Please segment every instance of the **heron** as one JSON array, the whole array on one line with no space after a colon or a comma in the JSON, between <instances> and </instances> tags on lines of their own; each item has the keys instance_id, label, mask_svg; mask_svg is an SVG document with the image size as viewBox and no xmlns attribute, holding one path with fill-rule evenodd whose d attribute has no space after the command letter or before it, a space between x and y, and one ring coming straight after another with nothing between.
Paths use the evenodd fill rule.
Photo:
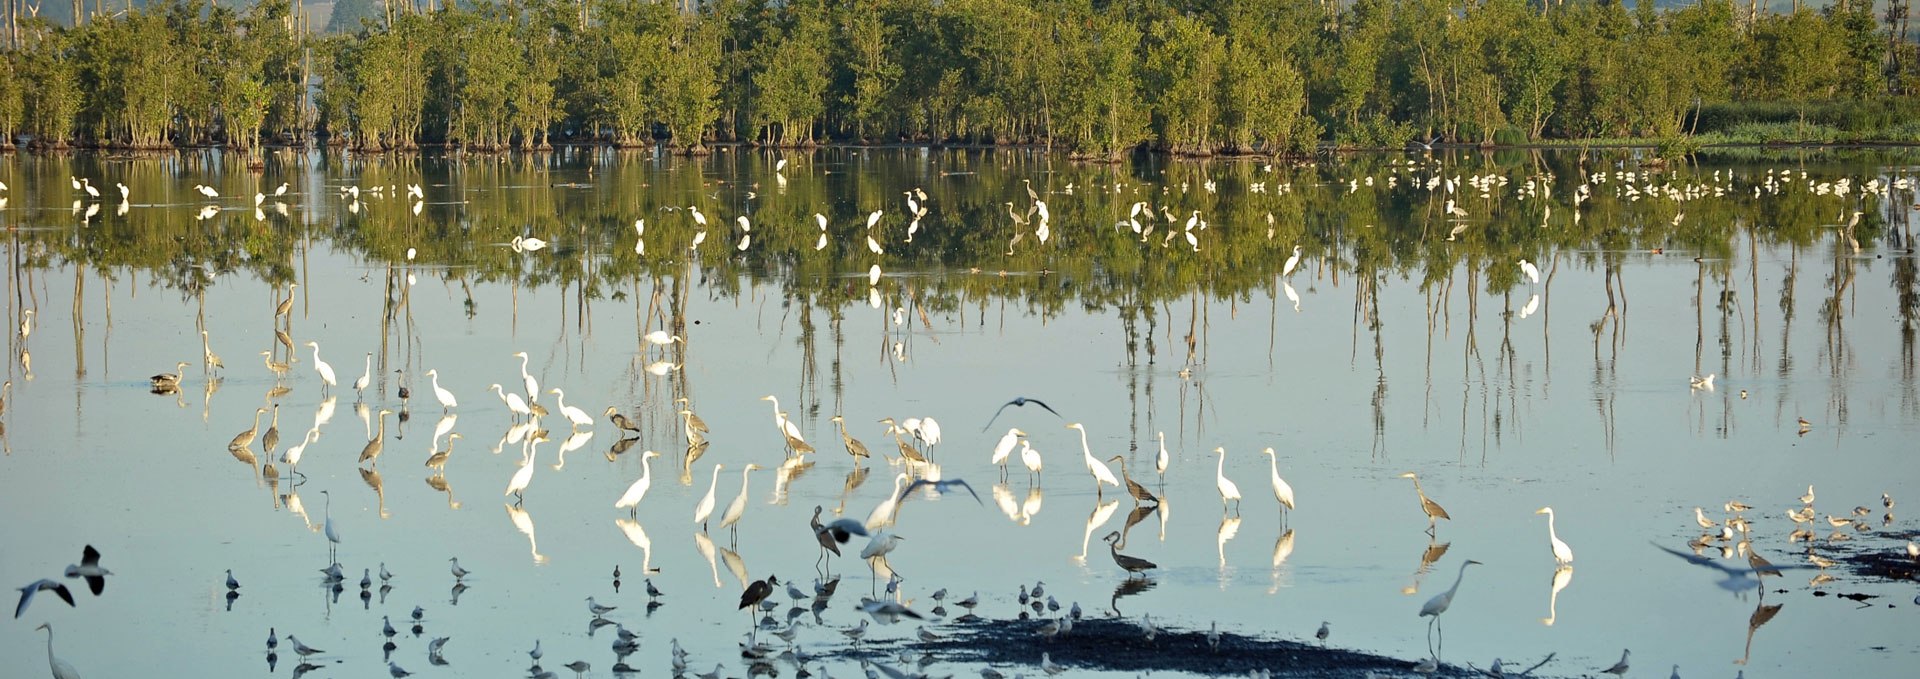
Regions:
<instances>
[{"instance_id":1,"label":"heron","mask_svg":"<svg viewBox=\"0 0 1920 679\"><path fill-rule=\"evenodd\" d=\"M1125 456L1121 455L1115 455L1108 460L1119 462L1121 469L1121 477L1130 495L1138 502L1152 502L1158 505L1159 499L1146 488L1140 484L1132 480L1128 473Z\"/></svg>"},{"instance_id":2,"label":"heron","mask_svg":"<svg viewBox=\"0 0 1920 679\"><path fill-rule=\"evenodd\" d=\"M747 504L750 472L764 468L756 464L749 463L742 470L742 484L740 492L723 513L721 520L721 527L730 529L732 538L737 539L737 523L744 515Z\"/></svg>"},{"instance_id":3,"label":"heron","mask_svg":"<svg viewBox=\"0 0 1920 679\"><path fill-rule=\"evenodd\" d=\"M331 366L320 358L318 345L316 341L310 341L305 344L313 350L314 370L320 376L324 386L323 393L337 384L334 371Z\"/></svg>"},{"instance_id":4,"label":"heron","mask_svg":"<svg viewBox=\"0 0 1920 679\"><path fill-rule=\"evenodd\" d=\"M268 409L263 407L256 409L253 419L252 428L243 431L233 437L228 446L228 451L237 451L245 449L255 440L258 429L258 420L261 414L266 413Z\"/></svg>"},{"instance_id":5,"label":"heron","mask_svg":"<svg viewBox=\"0 0 1920 679\"><path fill-rule=\"evenodd\" d=\"M608 406L603 414L619 429L625 431L629 431L637 433L641 431L637 424L623 414L619 412L615 406Z\"/></svg>"},{"instance_id":6,"label":"heron","mask_svg":"<svg viewBox=\"0 0 1920 679\"><path fill-rule=\"evenodd\" d=\"M1535 514L1545 514L1548 518L1551 550L1558 565L1570 565L1573 560L1573 553L1570 547L1563 541L1558 538L1554 525L1554 510L1548 506L1535 511Z\"/></svg>"},{"instance_id":7,"label":"heron","mask_svg":"<svg viewBox=\"0 0 1920 679\"><path fill-rule=\"evenodd\" d=\"M708 518L710 517L715 505L715 495L718 477L724 466L723 464L715 464L709 489L705 495L696 505L693 518L694 522L700 524L702 528L702 533L706 531Z\"/></svg>"},{"instance_id":8,"label":"heron","mask_svg":"<svg viewBox=\"0 0 1920 679\"><path fill-rule=\"evenodd\" d=\"M365 446L361 452L357 462L361 464L371 463L377 467L377 458L381 455L383 448L385 416L392 414L391 410L382 408L378 413L378 429L375 435Z\"/></svg>"},{"instance_id":9,"label":"heron","mask_svg":"<svg viewBox=\"0 0 1920 679\"><path fill-rule=\"evenodd\" d=\"M176 389L180 384L186 367L191 364L185 362L178 362L174 373L162 373L151 376L150 381L151 388L155 390Z\"/></svg>"},{"instance_id":10,"label":"heron","mask_svg":"<svg viewBox=\"0 0 1920 679\"><path fill-rule=\"evenodd\" d=\"M1275 498L1288 512L1295 508L1293 488L1277 473L1277 454L1273 448L1269 447L1263 451L1270 459L1271 484Z\"/></svg>"},{"instance_id":11,"label":"heron","mask_svg":"<svg viewBox=\"0 0 1920 679\"><path fill-rule=\"evenodd\" d=\"M1482 562L1467 559L1461 566L1453 584L1448 590L1429 599L1421 608L1419 612L1420 617L1431 616L1428 632L1430 645L1434 627L1440 616L1448 610L1463 579L1466 568L1471 565L1477 565Z\"/></svg>"},{"instance_id":12,"label":"heron","mask_svg":"<svg viewBox=\"0 0 1920 679\"><path fill-rule=\"evenodd\" d=\"M1426 532L1430 535L1435 534L1435 527L1438 519L1450 519L1448 513L1436 502L1425 495L1415 472L1406 472L1399 477L1413 480L1422 510L1429 520L1429 527Z\"/></svg>"},{"instance_id":13,"label":"heron","mask_svg":"<svg viewBox=\"0 0 1920 679\"><path fill-rule=\"evenodd\" d=\"M850 436L846 429L845 422L842 416L836 414L830 420L838 424L843 441L843 445L850 456L854 458L856 466L860 465L862 460L871 455L864 443Z\"/></svg>"},{"instance_id":14,"label":"heron","mask_svg":"<svg viewBox=\"0 0 1920 679\"><path fill-rule=\"evenodd\" d=\"M1119 531L1113 531L1102 539L1110 545L1110 554L1115 563L1129 574L1130 579L1137 575L1141 575L1144 571L1158 569L1157 564L1147 560L1119 553L1117 549L1117 544L1121 537Z\"/></svg>"},{"instance_id":15,"label":"heron","mask_svg":"<svg viewBox=\"0 0 1920 679\"><path fill-rule=\"evenodd\" d=\"M1083 448L1083 461L1091 476L1096 480L1096 490L1097 498L1101 493L1103 484L1108 485L1121 486L1120 482L1106 465L1092 456L1084 427L1081 423L1073 423L1066 426L1066 428L1079 430Z\"/></svg>"},{"instance_id":16,"label":"heron","mask_svg":"<svg viewBox=\"0 0 1920 679\"><path fill-rule=\"evenodd\" d=\"M437 369L429 369L426 374L431 378L431 386L437 400L443 407L443 412L457 407L457 400L452 392L440 386L437 380Z\"/></svg>"},{"instance_id":17,"label":"heron","mask_svg":"<svg viewBox=\"0 0 1920 679\"><path fill-rule=\"evenodd\" d=\"M630 510L630 515L637 515L637 506L649 490L652 482L650 462L652 458L660 456L660 453L650 450L646 450L641 457L643 468L643 475L631 485L614 504L615 509L626 508Z\"/></svg>"}]
</instances>

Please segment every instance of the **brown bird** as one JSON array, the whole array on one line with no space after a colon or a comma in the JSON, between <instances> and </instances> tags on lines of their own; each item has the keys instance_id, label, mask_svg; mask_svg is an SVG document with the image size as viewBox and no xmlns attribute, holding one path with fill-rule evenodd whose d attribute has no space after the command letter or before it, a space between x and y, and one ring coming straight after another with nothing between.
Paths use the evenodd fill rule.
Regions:
<instances>
[{"instance_id":1,"label":"brown bird","mask_svg":"<svg viewBox=\"0 0 1920 679\"><path fill-rule=\"evenodd\" d=\"M275 312L276 317L288 315L291 311L294 300L293 288L297 288L299 283L289 283L288 296L277 305Z\"/></svg>"},{"instance_id":2,"label":"brown bird","mask_svg":"<svg viewBox=\"0 0 1920 679\"><path fill-rule=\"evenodd\" d=\"M775 576L770 575L767 579L753 582L749 584L741 596L738 607L740 609L747 609L758 604L769 596L774 590L774 585L780 584Z\"/></svg>"},{"instance_id":3,"label":"brown bird","mask_svg":"<svg viewBox=\"0 0 1920 679\"><path fill-rule=\"evenodd\" d=\"M257 408L253 420L253 426L249 429L239 433L231 440L228 447L229 451L237 451L245 449L254 441L258 430L258 420L260 415L266 413L268 408Z\"/></svg>"},{"instance_id":4,"label":"brown bird","mask_svg":"<svg viewBox=\"0 0 1920 679\"><path fill-rule=\"evenodd\" d=\"M1412 479L1414 483L1422 509L1429 519L1429 528L1427 532L1431 535L1435 532L1436 523L1437 519L1450 519L1448 513L1436 502L1427 497L1419 483L1417 476L1414 472L1407 472L1400 477Z\"/></svg>"},{"instance_id":5,"label":"brown bird","mask_svg":"<svg viewBox=\"0 0 1920 679\"><path fill-rule=\"evenodd\" d=\"M1144 487L1131 479L1127 472L1125 456L1115 455L1109 461L1119 461L1121 468L1121 474L1128 491L1137 502L1149 502L1158 503L1158 498Z\"/></svg>"},{"instance_id":6,"label":"brown bird","mask_svg":"<svg viewBox=\"0 0 1920 679\"><path fill-rule=\"evenodd\" d=\"M844 447L850 456L854 457L857 467L864 458L870 457L870 453L864 443L850 436L847 431L843 417L836 415L830 419L839 425Z\"/></svg>"},{"instance_id":7,"label":"brown bird","mask_svg":"<svg viewBox=\"0 0 1920 679\"><path fill-rule=\"evenodd\" d=\"M1117 565L1129 572L1129 577L1147 570L1156 569L1158 566L1152 562L1139 558L1119 553L1116 546L1121 534L1117 531L1112 531L1103 540L1109 543L1111 556Z\"/></svg>"},{"instance_id":8,"label":"brown bird","mask_svg":"<svg viewBox=\"0 0 1920 679\"><path fill-rule=\"evenodd\" d=\"M377 457L383 452L385 417L393 412L387 409L383 409L378 412L379 424L375 437L366 444L358 458L358 463L363 464L371 462L377 466Z\"/></svg>"},{"instance_id":9,"label":"brown bird","mask_svg":"<svg viewBox=\"0 0 1920 679\"><path fill-rule=\"evenodd\" d=\"M613 406L608 406L604 413L616 427L622 430L631 431L637 433L641 431L637 425Z\"/></svg>"}]
</instances>

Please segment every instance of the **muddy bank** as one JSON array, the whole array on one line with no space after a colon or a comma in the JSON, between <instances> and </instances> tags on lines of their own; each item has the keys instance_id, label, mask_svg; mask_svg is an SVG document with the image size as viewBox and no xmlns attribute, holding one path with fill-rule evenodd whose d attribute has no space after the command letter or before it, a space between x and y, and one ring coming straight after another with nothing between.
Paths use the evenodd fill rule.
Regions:
<instances>
[{"instance_id":1,"label":"muddy bank","mask_svg":"<svg viewBox=\"0 0 1920 679\"><path fill-rule=\"evenodd\" d=\"M1217 650L1209 645L1207 632L1161 628L1150 642L1136 619L1082 619L1074 624L1069 634L1048 639L1040 633L1050 620L991 620L961 617L939 624L936 639L858 644L820 653L818 657L851 660L868 659L891 663L902 652L927 654L935 662L985 664L1000 669L1007 677L1019 673L1040 677L1041 653L1048 653L1052 662L1071 670L1138 672L1176 671L1207 675L1246 675L1252 670L1267 670L1275 676L1341 678L1375 675L1407 676L1418 662L1299 642L1265 639L1221 631ZM1466 668L1443 663L1432 676L1480 676Z\"/></svg>"}]
</instances>

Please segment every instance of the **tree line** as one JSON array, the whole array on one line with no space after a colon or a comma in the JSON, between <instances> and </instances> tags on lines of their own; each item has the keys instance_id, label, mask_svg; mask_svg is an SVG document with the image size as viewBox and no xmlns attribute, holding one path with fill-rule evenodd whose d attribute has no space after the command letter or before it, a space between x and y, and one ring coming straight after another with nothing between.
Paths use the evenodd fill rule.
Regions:
<instances>
[{"instance_id":1,"label":"tree line","mask_svg":"<svg viewBox=\"0 0 1920 679\"><path fill-rule=\"evenodd\" d=\"M263 0L243 10L194 0L170 0L89 15L72 27L13 10L0 69L0 132L56 147L72 144L150 149L214 143L249 151L264 143L321 141L370 151L444 144L476 149L541 148L560 141L672 146L696 154L713 141L803 146L832 141L1043 145L1092 159L1115 159L1142 147L1182 154L1306 152L1322 144L1379 148L1432 139L1471 144L1604 139L1673 139L1705 132L1760 130L1762 134L1920 141L1920 60L1907 26L1908 0L1892 0L1878 16L1871 0L1772 11L1753 0L1705 0L1673 8L1584 0L787 0L713 0L687 4L625 0L517 0L421 5L388 2L349 33L319 33L291 0Z\"/></svg>"}]
</instances>

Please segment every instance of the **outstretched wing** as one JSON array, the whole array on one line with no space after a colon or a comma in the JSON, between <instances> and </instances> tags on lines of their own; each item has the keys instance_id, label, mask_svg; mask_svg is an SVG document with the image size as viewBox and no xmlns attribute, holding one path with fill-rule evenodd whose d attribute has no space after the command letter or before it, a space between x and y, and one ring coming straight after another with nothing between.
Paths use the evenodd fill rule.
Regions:
<instances>
[{"instance_id":1,"label":"outstretched wing","mask_svg":"<svg viewBox=\"0 0 1920 679\"><path fill-rule=\"evenodd\" d=\"M1018 399L1013 401L1009 401L1001 405L987 424L983 427L981 431L984 432L991 428L994 421L996 421L999 414L1003 412L1005 408L1011 405L1016 405Z\"/></svg>"},{"instance_id":2,"label":"outstretched wing","mask_svg":"<svg viewBox=\"0 0 1920 679\"><path fill-rule=\"evenodd\" d=\"M1036 404L1047 410L1049 412L1056 415L1056 417L1063 417L1056 411L1047 404L1037 399L1029 398L1024 399L1028 402Z\"/></svg>"}]
</instances>

